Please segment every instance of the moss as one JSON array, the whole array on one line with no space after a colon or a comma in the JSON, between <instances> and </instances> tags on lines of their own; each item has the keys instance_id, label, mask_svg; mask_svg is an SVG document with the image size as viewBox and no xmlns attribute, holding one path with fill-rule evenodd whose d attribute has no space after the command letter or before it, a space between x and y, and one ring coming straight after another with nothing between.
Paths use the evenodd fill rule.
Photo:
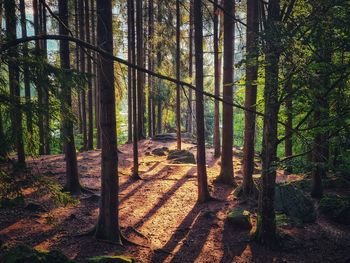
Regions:
<instances>
[{"instance_id":1,"label":"moss","mask_svg":"<svg viewBox=\"0 0 350 263\"><path fill-rule=\"evenodd\" d=\"M127 257L121 256L98 256L94 257L88 258L86 262L89 263L135 263L136 261L135 259Z\"/></svg>"},{"instance_id":2,"label":"moss","mask_svg":"<svg viewBox=\"0 0 350 263\"><path fill-rule=\"evenodd\" d=\"M252 226L250 220L250 215L249 211L244 210L240 209L234 209L230 211L227 217L228 222L233 225L237 226L244 229L250 229Z\"/></svg>"},{"instance_id":3,"label":"moss","mask_svg":"<svg viewBox=\"0 0 350 263\"><path fill-rule=\"evenodd\" d=\"M169 152L167 159L172 161L172 163L191 163L195 164L196 163L194 155L190 152L186 150L173 150Z\"/></svg>"},{"instance_id":4,"label":"moss","mask_svg":"<svg viewBox=\"0 0 350 263\"><path fill-rule=\"evenodd\" d=\"M75 262L70 260L60 251L55 249L51 251L39 251L32 248L28 246L22 245L21 245L12 249L5 255L3 263L72 263Z\"/></svg>"},{"instance_id":5,"label":"moss","mask_svg":"<svg viewBox=\"0 0 350 263\"><path fill-rule=\"evenodd\" d=\"M344 224L350 224L350 198L343 198L335 196L326 196L320 200L319 206L318 208L321 214L336 222Z\"/></svg>"}]
</instances>

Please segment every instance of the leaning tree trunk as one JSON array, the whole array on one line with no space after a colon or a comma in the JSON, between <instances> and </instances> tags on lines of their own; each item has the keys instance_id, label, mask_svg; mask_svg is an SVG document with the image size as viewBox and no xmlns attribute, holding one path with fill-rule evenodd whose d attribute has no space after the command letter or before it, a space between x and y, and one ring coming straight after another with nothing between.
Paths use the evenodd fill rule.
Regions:
<instances>
[{"instance_id":1,"label":"leaning tree trunk","mask_svg":"<svg viewBox=\"0 0 350 263\"><path fill-rule=\"evenodd\" d=\"M219 41L218 26L219 10L217 6L218 4L218 0L214 0L214 15L213 13L214 21L214 70L215 92L214 90L215 96L219 97L220 95L220 74L219 53ZM220 118L219 101L215 99L214 112L214 136L213 140L214 148L214 157L216 158L220 157L221 152L220 149Z\"/></svg>"},{"instance_id":2,"label":"leaning tree trunk","mask_svg":"<svg viewBox=\"0 0 350 263\"><path fill-rule=\"evenodd\" d=\"M65 82L69 84L67 85L63 84L61 88L61 100L63 116L64 148L65 157L66 165L66 189L70 192L75 194L79 194L81 190L78 172L76 151L74 138L73 127L73 121L71 118L70 113L72 110L72 103L71 88L69 82ZM70 64L70 57L69 42L61 39L60 44L60 54L61 68L66 76L64 77L67 79L69 78ZM59 31L60 35L68 36L68 29L63 25L68 25L68 0L59 0L59 17L63 24L61 22L59 25Z\"/></svg>"},{"instance_id":3,"label":"leaning tree trunk","mask_svg":"<svg viewBox=\"0 0 350 263\"><path fill-rule=\"evenodd\" d=\"M180 22L181 24L180 17L180 4L179 0L176 0L176 77L177 81L180 81ZM181 150L181 117L180 106L181 108L180 95L180 86L178 82L176 85L176 124L177 144L177 150Z\"/></svg>"},{"instance_id":4,"label":"leaning tree trunk","mask_svg":"<svg viewBox=\"0 0 350 263\"><path fill-rule=\"evenodd\" d=\"M207 177L206 164L205 141L204 115L203 98L203 33L202 0L194 0L194 21L195 35L194 39L195 49L195 55L196 87L196 112L197 134L197 163L198 185L198 202L205 202L211 199L208 188Z\"/></svg>"},{"instance_id":5,"label":"leaning tree trunk","mask_svg":"<svg viewBox=\"0 0 350 263\"><path fill-rule=\"evenodd\" d=\"M233 61L234 39L234 23L233 19L235 12L235 5L234 1L224 0L224 34L223 61L224 66L223 73L223 99L228 102L232 102L233 98ZM232 158L233 136L233 109L231 105L224 103L223 106L223 125L222 138L224 142L222 146L221 169L219 177L217 178L220 182L231 185L236 185L234 178L233 162Z\"/></svg>"},{"instance_id":6,"label":"leaning tree trunk","mask_svg":"<svg viewBox=\"0 0 350 263\"><path fill-rule=\"evenodd\" d=\"M11 58L8 63L8 70L10 90L10 95L12 99L15 103L15 107L11 111L11 121L14 139L15 139L16 150L17 152L18 163L20 167L26 167L25 156L23 138L22 113L20 107L20 97L19 74L19 67L17 61L18 52L16 47L12 47L9 51L8 55ZM7 41L14 41L16 38L16 26L8 26L11 25L16 25L16 5L15 0L6 0L4 4L5 15L7 28L6 29L6 37Z\"/></svg>"},{"instance_id":7,"label":"leaning tree trunk","mask_svg":"<svg viewBox=\"0 0 350 263\"><path fill-rule=\"evenodd\" d=\"M265 108L262 153L262 189L259 195L259 211L256 235L257 240L265 244L273 244L276 240L276 228L274 204L275 186L276 173L277 149L278 139L277 134L278 114L279 110L278 93L279 56L280 40L278 35L279 29L278 25L280 18L280 4L279 0L270 0L268 8L268 16L266 24L266 32L269 37L265 39L265 65L265 88L264 92Z\"/></svg>"},{"instance_id":8,"label":"leaning tree trunk","mask_svg":"<svg viewBox=\"0 0 350 263\"><path fill-rule=\"evenodd\" d=\"M245 102L245 107L253 111L256 111L257 88L258 68L258 39L259 25L258 2L254 0L248 0L247 5L247 32L246 41L247 45L246 50L246 79ZM257 191L252 178L254 167L255 139L255 129L256 117L254 113L247 111L245 113L244 147L243 152L243 176L242 191L244 196L256 195Z\"/></svg>"},{"instance_id":9,"label":"leaning tree trunk","mask_svg":"<svg viewBox=\"0 0 350 263\"><path fill-rule=\"evenodd\" d=\"M121 235L119 227L118 214L118 193L119 189L118 176L118 160L117 145L116 122L116 110L114 80L114 70L113 61L104 57L100 56L98 69L100 73L99 83L100 91L100 102L101 108L100 121L102 136L101 181L102 185L98 220L96 228L95 236L100 239L107 240L121 244ZM105 0L103 1L97 1L97 38L98 46L110 54L113 54L113 40L112 17L112 0Z\"/></svg>"}]
</instances>

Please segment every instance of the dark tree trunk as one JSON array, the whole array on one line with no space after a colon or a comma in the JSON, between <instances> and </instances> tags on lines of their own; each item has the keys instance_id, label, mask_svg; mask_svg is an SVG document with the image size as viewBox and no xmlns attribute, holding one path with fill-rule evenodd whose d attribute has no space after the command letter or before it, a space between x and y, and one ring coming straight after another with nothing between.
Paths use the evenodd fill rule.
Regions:
<instances>
[{"instance_id":1,"label":"dark tree trunk","mask_svg":"<svg viewBox=\"0 0 350 263\"><path fill-rule=\"evenodd\" d=\"M162 130L162 103L160 99L158 97L157 110L157 133L160 134L161 134ZM162 56L161 49L161 44L162 43L158 42L157 49L157 64L158 70L160 69L161 65ZM162 23L162 19L161 0L158 0L157 21L158 25ZM158 80L158 90L160 90L161 80Z\"/></svg>"},{"instance_id":2,"label":"dark tree trunk","mask_svg":"<svg viewBox=\"0 0 350 263\"><path fill-rule=\"evenodd\" d=\"M278 83L279 66L278 68L279 58L280 40L277 33L279 30L278 24L280 19L280 4L279 0L270 0L268 8L268 16L266 24L266 33L269 37L265 38L265 65L265 88L264 92L265 108L262 154L262 189L259 195L259 214L256 235L257 239L262 243L267 244L273 244L276 240L276 228L274 204L276 170L275 163L277 159L277 145L278 141L277 132L278 114L279 110L278 93Z\"/></svg>"},{"instance_id":3,"label":"dark tree trunk","mask_svg":"<svg viewBox=\"0 0 350 263\"><path fill-rule=\"evenodd\" d=\"M25 94L26 103L28 104L28 109L26 113L26 117L27 129L28 133L31 134L33 133L32 118L32 114L30 105L31 99L30 79L29 72L29 68L27 64L25 62L23 70ZM27 31L26 24L27 26L26 17L25 0L20 0L20 7L21 21L21 25L22 37L27 37ZM24 57L28 57L28 44L24 42L23 47L23 55Z\"/></svg>"},{"instance_id":4,"label":"dark tree trunk","mask_svg":"<svg viewBox=\"0 0 350 263\"><path fill-rule=\"evenodd\" d=\"M69 113L72 109L72 105L71 88L69 84L61 86L61 99L63 115L64 147L65 158L66 164L66 189L70 192L75 194L79 194L81 190L78 172L76 151L73 130L73 120L69 117ZM60 40L60 54L61 68L65 73L67 78L69 78L70 64L69 41ZM66 25L68 25L68 0L59 0L59 16L61 21ZM64 35L68 36L68 30L61 24L59 24L59 31L60 35Z\"/></svg>"},{"instance_id":5,"label":"dark tree trunk","mask_svg":"<svg viewBox=\"0 0 350 263\"><path fill-rule=\"evenodd\" d=\"M218 0L214 0L214 12L213 16L214 20L214 55L214 64L215 92L214 90L215 96L220 96L220 74L219 53L219 42L218 27L219 9L217 8L218 2ZM219 101L215 99L214 116L214 136L213 140L214 146L214 157L216 158L220 157L221 152L220 151L220 120Z\"/></svg>"},{"instance_id":6,"label":"dark tree trunk","mask_svg":"<svg viewBox=\"0 0 350 263\"><path fill-rule=\"evenodd\" d=\"M85 84L81 92L81 106L80 104L82 115L82 121L83 141L83 145L82 149L85 150L87 149L87 126L86 105L86 99ZM85 39L84 17L84 0L78 0L79 20L79 38L84 41ZM85 74L85 65L86 65L84 49L80 47L80 72L84 74Z\"/></svg>"},{"instance_id":7,"label":"dark tree trunk","mask_svg":"<svg viewBox=\"0 0 350 263\"><path fill-rule=\"evenodd\" d=\"M258 2L254 0L248 0L247 5L247 34L246 41L247 45L246 50L246 79L245 102L245 107L254 111L256 110L257 89L258 67L258 39L259 25ZM244 197L254 195L257 193L252 177L254 169L255 138L255 129L256 117L254 113L246 111L245 114L244 147L243 152L243 178L242 189Z\"/></svg>"},{"instance_id":8,"label":"dark tree trunk","mask_svg":"<svg viewBox=\"0 0 350 263\"><path fill-rule=\"evenodd\" d=\"M292 79L289 79L287 83L285 88L287 97L285 103L287 119L286 123L285 132L285 157L289 157L293 155L292 132L293 133L292 129L293 123L293 113L292 115L293 108L292 95L291 97L292 91ZM293 171L292 170L289 166L285 171L286 175L287 174Z\"/></svg>"},{"instance_id":9,"label":"dark tree trunk","mask_svg":"<svg viewBox=\"0 0 350 263\"><path fill-rule=\"evenodd\" d=\"M78 1L74 1L74 11L75 17L74 21L75 25L75 37L78 38L79 38L79 18L78 5ZM78 129L79 127L79 133L81 134L83 130L82 119L81 105L80 96L79 91L77 96L78 102L77 100L78 108L78 114L79 124ZM76 66L76 70L79 71L80 67L80 60L79 62L80 56L80 48L78 44L76 44L75 49Z\"/></svg>"},{"instance_id":10,"label":"dark tree trunk","mask_svg":"<svg viewBox=\"0 0 350 263\"><path fill-rule=\"evenodd\" d=\"M206 163L205 142L204 114L203 99L203 37L202 4L202 0L194 0L194 24L195 34L194 38L195 50L195 63L196 79L196 87L198 91L196 91L196 106L197 140L197 163L198 185L198 202L205 202L211 199L208 188L207 179Z\"/></svg>"},{"instance_id":11,"label":"dark tree trunk","mask_svg":"<svg viewBox=\"0 0 350 263\"><path fill-rule=\"evenodd\" d=\"M148 52L149 50L148 59L148 67L150 71L153 71L153 65L154 61L153 56L154 51L153 50L153 44L154 38L153 40L154 28L154 23L153 10L154 6L153 4L153 0L149 0L148 15L149 19L148 24L149 22L148 43ZM149 89L148 100L148 133L150 137L152 137L154 133L154 111L153 92L154 94L153 88L154 90L153 83L154 81L152 76L148 74L148 85Z\"/></svg>"},{"instance_id":12,"label":"dark tree trunk","mask_svg":"<svg viewBox=\"0 0 350 263\"><path fill-rule=\"evenodd\" d=\"M223 96L224 100L228 102L232 102L233 98L233 67L234 33L234 22L232 18L235 14L235 5L234 1L224 0L224 7L225 11L224 16L224 34L223 61L224 65L223 78ZM221 171L217 181L219 181L226 184L235 185L232 155L233 139L233 110L232 106L224 103L223 106L223 123L222 140L226 143L223 143L222 148L221 167Z\"/></svg>"},{"instance_id":13,"label":"dark tree trunk","mask_svg":"<svg viewBox=\"0 0 350 263\"><path fill-rule=\"evenodd\" d=\"M100 89L100 104L101 108L100 121L102 135L102 149L101 172L101 181L102 185L98 221L96 227L95 236L100 239L107 240L121 244L121 234L119 229L118 212L118 190L119 192L118 169L117 136L116 131L116 112L114 80L114 69L112 60L100 56L99 71L100 81L99 85ZM97 38L98 46L113 55L112 5L111 0L105 0L103 1L97 1Z\"/></svg>"},{"instance_id":14,"label":"dark tree trunk","mask_svg":"<svg viewBox=\"0 0 350 263\"><path fill-rule=\"evenodd\" d=\"M136 1L136 24L137 46L137 65L143 68L144 64L144 54L143 49L144 51L143 36L143 12L142 1ZM145 111L144 102L144 73L140 71L137 71L137 91L138 117L138 138L141 139L145 138L143 131L144 129L144 116Z\"/></svg>"},{"instance_id":15,"label":"dark tree trunk","mask_svg":"<svg viewBox=\"0 0 350 263\"><path fill-rule=\"evenodd\" d=\"M193 0L190 0L190 4L189 25L189 74L190 82L193 83L192 77L193 75ZM189 91L189 103L188 108L189 106L188 113L188 131L189 133L193 133L193 100L193 92L191 88Z\"/></svg>"},{"instance_id":16,"label":"dark tree trunk","mask_svg":"<svg viewBox=\"0 0 350 263\"><path fill-rule=\"evenodd\" d=\"M180 81L180 29L180 22L181 24L180 17L180 4L179 0L176 0L176 77L177 81ZM180 97L180 86L177 82L176 87L176 123L177 143L177 149L181 151L181 115L180 110L181 106Z\"/></svg>"},{"instance_id":17,"label":"dark tree trunk","mask_svg":"<svg viewBox=\"0 0 350 263\"><path fill-rule=\"evenodd\" d=\"M128 67L128 119L128 143L131 143L133 140L132 135L133 137L133 106L132 102L133 92L132 94L133 86L133 69L130 67ZM127 3L128 26L128 62L133 63L135 62L132 59L132 51L133 53L132 46L132 32L133 32L131 24L132 24L131 19L132 21L134 13L131 13L131 5L133 5L133 0L128 0Z\"/></svg>"},{"instance_id":18,"label":"dark tree trunk","mask_svg":"<svg viewBox=\"0 0 350 263\"><path fill-rule=\"evenodd\" d=\"M92 80L91 75L92 71L92 67L91 54L90 49L86 49L86 60L88 79L87 77L88 83L88 127L87 150L92 150L93 148L93 99ZM90 17L89 0L85 0L85 27L86 39L85 37L86 42L91 43L90 26L91 20L90 22Z\"/></svg>"},{"instance_id":19,"label":"dark tree trunk","mask_svg":"<svg viewBox=\"0 0 350 263\"><path fill-rule=\"evenodd\" d=\"M17 153L18 163L20 167L26 167L25 156L23 138L22 115L21 109L17 106L11 110L11 122L12 126L13 134L15 141L16 149ZM20 104L20 97L19 74L19 67L17 62L17 58L18 54L16 47L12 47L9 51L8 54L11 58L8 63L8 70L10 91L10 95L13 101L18 105ZM5 15L7 28L6 29L6 37L7 41L12 41L16 39L16 26L7 26L10 25L16 25L16 5L15 0L6 0L4 4Z\"/></svg>"}]
</instances>

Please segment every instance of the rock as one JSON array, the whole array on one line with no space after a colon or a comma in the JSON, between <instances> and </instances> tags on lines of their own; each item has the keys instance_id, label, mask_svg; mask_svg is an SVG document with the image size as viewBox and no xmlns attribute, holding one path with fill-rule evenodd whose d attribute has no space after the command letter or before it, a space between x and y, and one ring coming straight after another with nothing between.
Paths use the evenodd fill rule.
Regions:
<instances>
[{"instance_id":1,"label":"rock","mask_svg":"<svg viewBox=\"0 0 350 263\"><path fill-rule=\"evenodd\" d=\"M318 208L320 212L330 219L338 223L350 225L350 198L343 198L336 196L326 196L320 200L319 206Z\"/></svg>"},{"instance_id":2,"label":"rock","mask_svg":"<svg viewBox=\"0 0 350 263\"><path fill-rule=\"evenodd\" d=\"M194 155L190 152L186 150L171 150L168 155L167 160L171 160L171 163L177 164L184 163L190 163L195 164L196 162Z\"/></svg>"},{"instance_id":3,"label":"rock","mask_svg":"<svg viewBox=\"0 0 350 263\"><path fill-rule=\"evenodd\" d=\"M240 209L235 209L228 213L227 219L228 223L229 223L235 226L239 227L243 229L251 229L252 226L250 220L250 214L248 211Z\"/></svg>"},{"instance_id":4,"label":"rock","mask_svg":"<svg viewBox=\"0 0 350 263\"><path fill-rule=\"evenodd\" d=\"M166 155L166 151L162 148L164 147L160 148L157 148L151 151L153 152L150 152L154 155L159 156L164 156Z\"/></svg>"},{"instance_id":5,"label":"rock","mask_svg":"<svg viewBox=\"0 0 350 263\"><path fill-rule=\"evenodd\" d=\"M316 212L313 204L310 198L306 197L302 191L297 188L293 186L293 184L288 183L286 184L280 184L276 186L275 191L275 208L276 210L284 213L289 216L294 217L304 222L314 222L316 218Z\"/></svg>"},{"instance_id":6,"label":"rock","mask_svg":"<svg viewBox=\"0 0 350 263\"><path fill-rule=\"evenodd\" d=\"M33 212L47 212L47 210L41 205L37 203L31 202L30 202L25 206L25 210L26 209Z\"/></svg>"},{"instance_id":7,"label":"rock","mask_svg":"<svg viewBox=\"0 0 350 263\"><path fill-rule=\"evenodd\" d=\"M174 134L168 133L166 134L158 134L153 136L152 139L152 140L157 141L166 142L170 141L174 141L176 140L176 136Z\"/></svg>"},{"instance_id":8,"label":"rock","mask_svg":"<svg viewBox=\"0 0 350 263\"><path fill-rule=\"evenodd\" d=\"M86 262L89 263L136 263L136 261L135 259L122 256L95 256L97 257L92 257L87 259Z\"/></svg>"},{"instance_id":9,"label":"rock","mask_svg":"<svg viewBox=\"0 0 350 263\"><path fill-rule=\"evenodd\" d=\"M3 263L73 263L74 261L69 260L61 251L57 250L53 250L48 252L44 251L38 251L28 246L22 245L20 245L12 249L7 253L5 255L3 259Z\"/></svg>"}]
</instances>

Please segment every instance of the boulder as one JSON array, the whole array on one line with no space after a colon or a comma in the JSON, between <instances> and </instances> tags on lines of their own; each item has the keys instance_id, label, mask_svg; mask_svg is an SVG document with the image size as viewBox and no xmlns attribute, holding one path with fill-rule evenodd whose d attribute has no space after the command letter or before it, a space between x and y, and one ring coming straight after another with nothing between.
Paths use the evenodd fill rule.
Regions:
<instances>
[{"instance_id":1,"label":"boulder","mask_svg":"<svg viewBox=\"0 0 350 263\"><path fill-rule=\"evenodd\" d=\"M176 137L175 135L170 133L165 133L167 134L158 134L153 136L152 139L154 141L159 141L163 142L176 141Z\"/></svg>"},{"instance_id":2,"label":"boulder","mask_svg":"<svg viewBox=\"0 0 350 263\"><path fill-rule=\"evenodd\" d=\"M28 246L22 245L18 245L20 246L15 247L5 254L3 261L5 263L73 263L74 261L69 260L61 251L57 250L53 250L48 252L44 251L39 251L32 248Z\"/></svg>"},{"instance_id":3,"label":"boulder","mask_svg":"<svg viewBox=\"0 0 350 263\"><path fill-rule=\"evenodd\" d=\"M122 256L98 256L94 257L88 258L86 262L89 263L136 263L135 259Z\"/></svg>"},{"instance_id":4,"label":"boulder","mask_svg":"<svg viewBox=\"0 0 350 263\"><path fill-rule=\"evenodd\" d=\"M336 196L326 196L320 200L319 207L318 206L319 212L323 214L328 218L338 223L350 225L350 198L344 198Z\"/></svg>"},{"instance_id":5,"label":"boulder","mask_svg":"<svg viewBox=\"0 0 350 263\"><path fill-rule=\"evenodd\" d=\"M170 162L176 164L186 163L190 163L195 164L196 162L194 155L190 152L186 150L171 150L168 155L167 160L168 160L172 161Z\"/></svg>"},{"instance_id":6,"label":"boulder","mask_svg":"<svg viewBox=\"0 0 350 263\"><path fill-rule=\"evenodd\" d=\"M227 219L228 223L243 229L251 229L252 226L250 220L250 215L249 211L244 210L240 209L232 209L234 210L230 211L227 217Z\"/></svg>"},{"instance_id":7,"label":"boulder","mask_svg":"<svg viewBox=\"0 0 350 263\"><path fill-rule=\"evenodd\" d=\"M284 184L280 184L276 186L275 191L275 208L276 210L284 213L289 216L294 217L298 219L303 222L314 222L316 218L316 212L313 203L310 198L304 195L304 193L289 183Z\"/></svg>"},{"instance_id":8,"label":"boulder","mask_svg":"<svg viewBox=\"0 0 350 263\"><path fill-rule=\"evenodd\" d=\"M150 152L154 155L159 156L165 156L167 151L163 148L167 148L165 147L160 147L162 148L157 148L151 151L153 152Z\"/></svg>"}]
</instances>

